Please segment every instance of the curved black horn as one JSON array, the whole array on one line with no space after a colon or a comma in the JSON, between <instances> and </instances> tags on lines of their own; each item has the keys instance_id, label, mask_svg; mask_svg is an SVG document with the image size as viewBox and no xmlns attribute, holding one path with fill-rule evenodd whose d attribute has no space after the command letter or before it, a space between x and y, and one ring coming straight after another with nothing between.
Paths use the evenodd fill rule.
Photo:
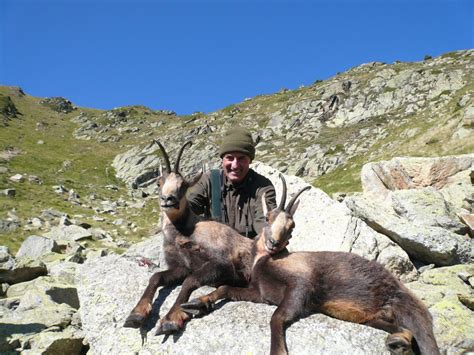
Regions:
<instances>
[{"instance_id":1,"label":"curved black horn","mask_svg":"<svg viewBox=\"0 0 474 355\"><path fill-rule=\"evenodd\" d=\"M296 200L300 195L303 192L311 188L311 186L307 186L302 189L294 196L292 198L289 202L285 210L285 212L290 213L291 209L293 206Z\"/></svg>"},{"instance_id":2,"label":"curved black horn","mask_svg":"<svg viewBox=\"0 0 474 355\"><path fill-rule=\"evenodd\" d=\"M161 143L157 140L153 139L153 140L160 148L162 153L165 160L166 165L167 173L170 173L171 172L170 163L169 157Z\"/></svg>"},{"instance_id":3,"label":"curved black horn","mask_svg":"<svg viewBox=\"0 0 474 355\"><path fill-rule=\"evenodd\" d=\"M278 207L278 210L283 211L285 207L286 200L287 194L287 189L286 182L282 174L280 172L279 176L282 181L282 195L280 203Z\"/></svg>"},{"instance_id":4,"label":"curved black horn","mask_svg":"<svg viewBox=\"0 0 474 355\"><path fill-rule=\"evenodd\" d=\"M191 146L193 142L189 141L182 146L179 152L175 165L174 169L174 173L178 173L179 171L179 165L182 154L184 150L187 146Z\"/></svg>"}]
</instances>

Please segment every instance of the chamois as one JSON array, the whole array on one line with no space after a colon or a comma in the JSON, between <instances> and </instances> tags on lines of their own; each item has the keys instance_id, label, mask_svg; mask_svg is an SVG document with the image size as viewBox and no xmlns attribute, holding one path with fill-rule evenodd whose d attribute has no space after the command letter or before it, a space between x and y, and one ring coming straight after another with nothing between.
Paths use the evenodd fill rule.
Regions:
<instances>
[{"instance_id":1,"label":"chamois","mask_svg":"<svg viewBox=\"0 0 474 355\"><path fill-rule=\"evenodd\" d=\"M158 287L182 284L182 288L174 304L168 313L160 322L156 334L171 334L183 328L190 315L183 311L179 305L188 300L192 291L203 285L210 285L217 286L227 284L238 286L245 286L250 279L253 241L240 235L237 231L226 225L215 221L205 220L193 213L186 199L186 190L200 179L202 172L189 181L183 178L179 171L179 163L184 149L193 143L187 142L181 147L173 170L171 171L169 157L161 143L154 140L160 148L166 164L166 170L158 180L162 220L163 242L164 257L170 269L155 273L150 279L148 285L139 301L125 321L124 327L140 328L152 311L152 302Z\"/></svg>"},{"instance_id":2,"label":"chamois","mask_svg":"<svg viewBox=\"0 0 474 355\"><path fill-rule=\"evenodd\" d=\"M391 353L400 354L409 350L415 337L414 350L425 354L440 354L433 333L432 318L425 305L410 292L407 288L379 263L367 260L355 254L344 252L298 252L290 253L280 250L287 245L295 224L293 218L297 205L294 197L284 210L286 190L286 183L280 174L283 184L283 196L279 207L269 212L265 210L267 218L266 226L254 241L254 258L250 284L245 288L222 286L211 293L183 304L182 308L191 314L198 315L209 311L218 300L223 299L273 304L278 306L271 318L271 354L288 354L285 337L285 328L300 318L315 313L322 313L343 320L362 324L390 332L386 340L386 346Z\"/></svg>"}]
</instances>

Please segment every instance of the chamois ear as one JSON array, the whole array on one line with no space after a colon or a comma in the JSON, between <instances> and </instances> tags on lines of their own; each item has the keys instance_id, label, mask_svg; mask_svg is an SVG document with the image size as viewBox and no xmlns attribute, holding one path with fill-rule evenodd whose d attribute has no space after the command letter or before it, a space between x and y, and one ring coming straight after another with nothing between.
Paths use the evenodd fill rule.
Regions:
<instances>
[{"instance_id":1,"label":"chamois ear","mask_svg":"<svg viewBox=\"0 0 474 355\"><path fill-rule=\"evenodd\" d=\"M165 175L163 174L167 174L167 173L166 169L163 169L163 166L160 161L159 168L159 176L162 177Z\"/></svg>"},{"instance_id":2,"label":"chamois ear","mask_svg":"<svg viewBox=\"0 0 474 355\"><path fill-rule=\"evenodd\" d=\"M300 201L301 200L297 200L293 205L290 210L289 213L293 218L294 214L295 213L297 208L298 208Z\"/></svg>"},{"instance_id":3,"label":"chamois ear","mask_svg":"<svg viewBox=\"0 0 474 355\"><path fill-rule=\"evenodd\" d=\"M266 217L268 213L268 207L266 201L266 193L264 192L261 199L263 200L261 201L262 205L263 215Z\"/></svg>"},{"instance_id":4,"label":"chamois ear","mask_svg":"<svg viewBox=\"0 0 474 355\"><path fill-rule=\"evenodd\" d=\"M159 176L157 179L157 185L160 189L164 184L164 180L163 176Z\"/></svg>"},{"instance_id":5,"label":"chamois ear","mask_svg":"<svg viewBox=\"0 0 474 355\"><path fill-rule=\"evenodd\" d=\"M193 177L189 180L187 181L189 186L190 187L196 184L200 179L203 173L203 170L202 170Z\"/></svg>"}]
</instances>

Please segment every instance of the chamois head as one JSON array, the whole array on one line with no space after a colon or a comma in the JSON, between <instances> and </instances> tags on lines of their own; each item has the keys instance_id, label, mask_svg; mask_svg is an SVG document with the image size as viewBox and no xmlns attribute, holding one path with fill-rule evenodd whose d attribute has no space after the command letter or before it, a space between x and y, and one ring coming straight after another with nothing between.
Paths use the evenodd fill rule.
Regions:
<instances>
[{"instance_id":1,"label":"chamois head","mask_svg":"<svg viewBox=\"0 0 474 355\"><path fill-rule=\"evenodd\" d=\"M278 207L270 211L267 210L264 196L262 200L263 207L267 222L263 230L263 234L265 251L271 254L276 254L287 245L295 225L293 216L299 204L298 198L301 193L311 188L307 186L294 195L285 208L285 204L287 195L287 191L286 182L282 174L279 175L283 185L281 201Z\"/></svg>"},{"instance_id":2,"label":"chamois head","mask_svg":"<svg viewBox=\"0 0 474 355\"><path fill-rule=\"evenodd\" d=\"M165 161L165 171L163 171L157 182L160 189L160 204L161 210L171 217L180 215L186 207L186 192L188 188L198 181L202 174L202 172L198 173L192 180L188 181L183 177L179 171L179 165L182 154L185 148L193 143L189 141L184 144L179 151L177 159L173 170L171 170L169 157L162 144L158 140L153 140L159 146Z\"/></svg>"}]
</instances>

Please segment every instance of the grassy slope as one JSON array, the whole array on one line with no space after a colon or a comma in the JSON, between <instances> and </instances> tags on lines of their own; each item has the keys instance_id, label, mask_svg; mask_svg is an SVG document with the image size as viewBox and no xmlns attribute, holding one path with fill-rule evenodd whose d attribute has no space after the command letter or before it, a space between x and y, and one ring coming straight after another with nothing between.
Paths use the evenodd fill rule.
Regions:
<instances>
[{"instance_id":1,"label":"grassy slope","mask_svg":"<svg viewBox=\"0 0 474 355\"><path fill-rule=\"evenodd\" d=\"M43 210L51 208L67 213L71 216L80 215L80 220L88 222L95 213L92 209L74 205L67 201L67 195L58 195L53 192L52 185L63 185L69 189L74 189L83 199L94 192L100 200L112 199L116 200L120 197L127 198L125 187L115 177L110 164L117 153L123 150L118 143L99 143L93 140L77 140L72 138L73 131L77 128L77 124L71 122L71 119L79 114L78 110L65 114L55 112L39 104L40 99L26 96L12 98L18 110L22 115L11 119L6 127L0 127L0 152L11 147L20 148L21 154L8 161L0 161L0 165L8 167L9 173L0 175L0 190L14 187L17 195L13 198L0 195L0 218L5 218L8 211L13 210L23 220L40 215ZM150 229L156 225L158 215L152 212L153 207L150 202L144 209L137 212L135 216L126 215L102 216L108 219L101 225L106 229L112 229L111 221L123 216L127 221L135 223L142 228L130 238L135 239L148 235ZM15 252L23 240L34 232L19 229L14 232L2 235L2 245L7 245ZM10 182L8 178L13 174L37 175L44 183L40 185L25 181L21 183ZM109 183L120 187L119 191L113 191L105 188ZM98 115L96 110L80 109L90 115ZM0 87L0 94L8 94L9 88ZM93 221L94 227L100 227L101 223ZM41 122L43 127L37 130L37 122ZM63 164L66 160L70 162L66 168ZM45 144L37 144L40 139Z\"/></svg>"}]
</instances>

